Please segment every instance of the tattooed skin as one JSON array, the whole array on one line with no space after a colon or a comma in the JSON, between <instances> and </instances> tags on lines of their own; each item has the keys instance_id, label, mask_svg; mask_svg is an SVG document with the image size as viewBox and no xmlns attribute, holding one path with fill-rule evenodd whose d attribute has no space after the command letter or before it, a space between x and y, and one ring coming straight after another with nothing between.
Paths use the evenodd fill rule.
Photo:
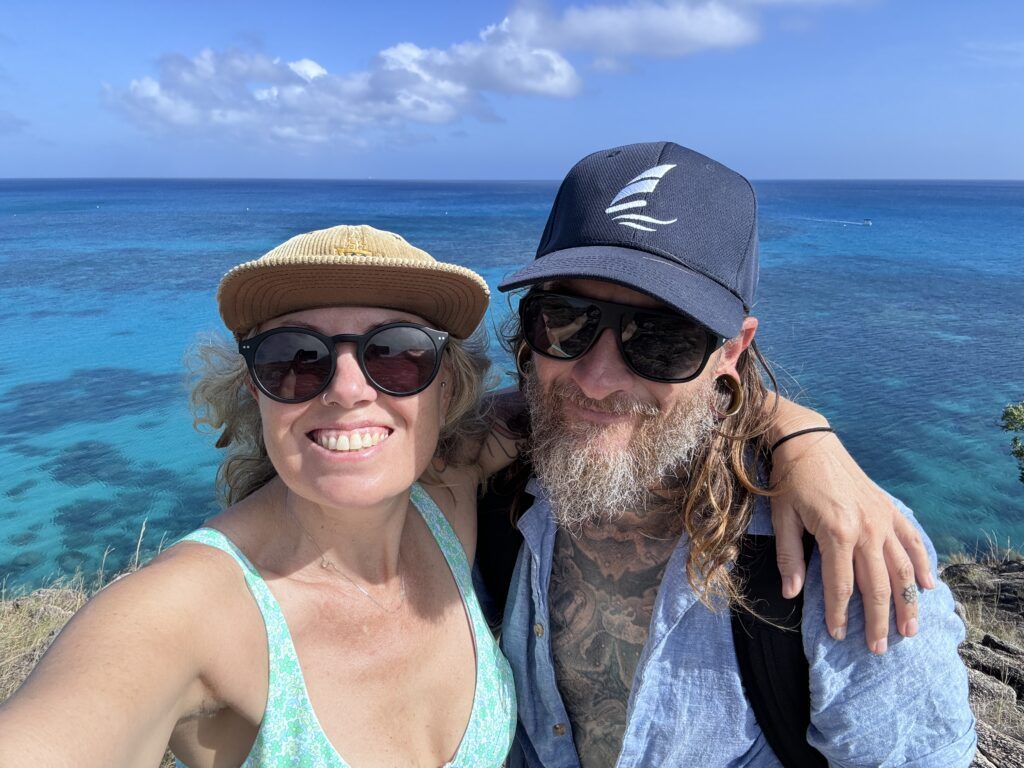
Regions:
<instances>
[{"instance_id":1,"label":"tattooed skin","mask_svg":"<svg viewBox=\"0 0 1024 768\"><path fill-rule=\"evenodd\" d=\"M583 768L607 768L614 765L621 749L626 723L627 705L638 662L648 636L657 590L678 537L652 539L639 534L638 529L613 525L586 525L577 539L561 528L557 533L550 590L551 639L557 684L569 715L575 744Z\"/></svg>"},{"instance_id":2,"label":"tattooed skin","mask_svg":"<svg viewBox=\"0 0 1024 768\"><path fill-rule=\"evenodd\" d=\"M903 591L902 596L906 604L914 604L917 600L917 589L915 585L911 584L912 585L907 585Z\"/></svg>"}]
</instances>

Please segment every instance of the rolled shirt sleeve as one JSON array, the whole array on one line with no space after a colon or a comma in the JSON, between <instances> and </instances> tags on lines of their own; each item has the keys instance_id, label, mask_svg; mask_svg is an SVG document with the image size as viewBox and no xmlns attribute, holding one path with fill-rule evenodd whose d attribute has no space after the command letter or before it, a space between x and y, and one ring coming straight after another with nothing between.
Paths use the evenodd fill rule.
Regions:
<instances>
[{"instance_id":1,"label":"rolled shirt sleeve","mask_svg":"<svg viewBox=\"0 0 1024 768\"><path fill-rule=\"evenodd\" d=\"M975 720L968 704L968 675L956 649L966 636L964 624L954 611L954 602L949 588L936 577L936 589L919 591L919 633L906 639L896 632L894 611L890 618L889 651L877 657L864 645L864 604L857 589L850 600L847 639L838 643L829 636L825 623L821 562L816 551L808 567L802 627L804 648L810 665L811 723L807 740L835 766L847 768L905 766L919 768L953 768L970 765L976 748ZM921 530L935 572L936 555L931 541ZM909 509L894 499L899 509L920 528Z\"/></svg>"}]
</instances>

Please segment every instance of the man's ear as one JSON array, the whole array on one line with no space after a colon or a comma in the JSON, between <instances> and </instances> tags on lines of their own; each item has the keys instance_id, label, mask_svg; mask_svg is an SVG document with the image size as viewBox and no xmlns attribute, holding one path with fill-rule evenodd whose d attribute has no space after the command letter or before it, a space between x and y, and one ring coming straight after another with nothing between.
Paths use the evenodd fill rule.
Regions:
<instances>
[{"instance_id":1,"label":"man's ear","mask_svg":"<svg viewBox=\"0 0 1024 768\"><path fill-rule=\"evenodd\" d=\"M744 321L738 335L729 341L723 346L713 373L713 379L723 375L730 375L735 378L739 378L737 367L740 356L750 345L754 338L758 324L757 317L748 316Z\"/></svg>"}]
</instances>

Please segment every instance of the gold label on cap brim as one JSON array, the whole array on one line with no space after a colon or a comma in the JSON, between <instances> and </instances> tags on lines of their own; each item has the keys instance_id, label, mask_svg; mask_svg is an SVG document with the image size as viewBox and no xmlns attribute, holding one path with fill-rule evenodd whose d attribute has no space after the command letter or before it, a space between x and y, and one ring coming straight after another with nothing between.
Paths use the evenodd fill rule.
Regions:
<instances>
[{"instance_id":1,"label":"gold label on cap brim","mask_svg":"<svg viewBox=\"0 0 1024 768\"><path fill-rule=\"evenodd\" d=\"M335 255L343 256L356 255L369 257L375 255L368 251L355 249L353 248L342 246L335 246L333 249Z\"/></svg>"}]
</instances>

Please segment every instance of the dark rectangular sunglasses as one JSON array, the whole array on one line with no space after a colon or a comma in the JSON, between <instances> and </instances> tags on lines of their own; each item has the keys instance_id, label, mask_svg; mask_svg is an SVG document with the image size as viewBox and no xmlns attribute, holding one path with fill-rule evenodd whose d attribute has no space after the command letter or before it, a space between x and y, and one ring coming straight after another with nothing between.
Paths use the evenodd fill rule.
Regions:
<instances>
[{"instance_id":1,"label":"dark rectangular sunglasses","mask_svg":"<svg viewBox=\"0 0 1024 768\"><path fill-rule=\"evenodd\" d=\"M519 313L525 340L532 350L546 357L561 360L574 360L586 354L606 327L615 333L621 355L628 368L640 377L654 381L677 383L692 380L700 374L713 352L726 340L690 318L675 312L655 310L552 292L534 292L526 295L520 302Z\"/></svg>"},{"instance_id":2,"label":"dark rectangular sunglasses","mask_svg":"<svg viewBox=\"0 0 1024 768\"><path fill-rule=\"evenodd\" d=\"M328 336L307 328L295 327L277 327L239 342L239 352L244 358L255 385L270 398L279 402L292 404L308 401L327 389L336 371L335 346L340 343L355 343L357 364L371 386L382 393L394 396L411 396L424 390L434 379L439 371L443 352L450 334L413 323L400 322L380 326L362 334L344 334Z\"/></svg>"}]
</instances>

